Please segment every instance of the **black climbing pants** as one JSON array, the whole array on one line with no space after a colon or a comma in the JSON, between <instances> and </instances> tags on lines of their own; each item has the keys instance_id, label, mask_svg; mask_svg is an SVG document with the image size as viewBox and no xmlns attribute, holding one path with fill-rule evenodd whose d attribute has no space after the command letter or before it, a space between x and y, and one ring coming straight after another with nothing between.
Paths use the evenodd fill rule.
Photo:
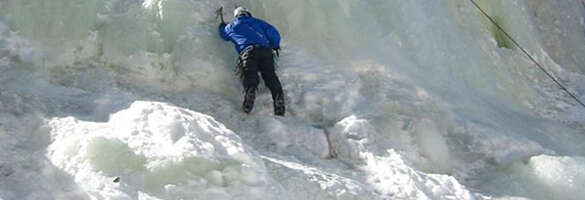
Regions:
<instances>
[{"instance_id":1,"label":"black climbing pants","mask_svg":"<svg viewBox=\"0 0 585 200\"><path fill-rule=\"evenodd\" d=\"M272 50L266 47L256 45L250 46L243 50L240 56L240 63L242 67L243 71L243 86L246 91L250 89L256 89L259 84L259 78L258 73L260 73L265 83L266 87L268 87L272 95L273 100L283 97L283 92L281 84L275 72Z\"/></svg>"}]
</instances>

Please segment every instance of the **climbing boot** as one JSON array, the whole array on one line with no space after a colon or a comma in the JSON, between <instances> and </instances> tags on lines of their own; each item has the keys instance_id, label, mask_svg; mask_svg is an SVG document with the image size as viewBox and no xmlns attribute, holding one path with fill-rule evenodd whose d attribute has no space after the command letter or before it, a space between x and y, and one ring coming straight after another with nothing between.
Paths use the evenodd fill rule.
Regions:
<instances>
[{"instance_id":1,"label":"climbing boot","mask_svg":"<svg viewBox=\"0 0 585 200\"><path fill-rule=\"evenodd\" d=\"M243 111L248 114L252 111L254 104L256 93L255 88L251 88L247 89L244 96L243 107Z\"/></svg>"},{"instance_id":2,"label":"climbing boot","mask_svg":"<svg viewBox=\"0 0 585 200\"><path fill-rule=\"evenodd\" d=\"M282 95L278 95L274 100L273 107L274 105L274 114L278 116L284 116L285 112L285 106L284 97Z\"/></svg>"}]
</instances>

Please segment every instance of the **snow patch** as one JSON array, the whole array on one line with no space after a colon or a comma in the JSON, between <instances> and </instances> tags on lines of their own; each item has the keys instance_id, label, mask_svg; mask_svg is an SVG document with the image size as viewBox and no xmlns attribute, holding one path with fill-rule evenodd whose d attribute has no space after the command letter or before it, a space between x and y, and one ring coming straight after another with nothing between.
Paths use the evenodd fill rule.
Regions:
<instances>
[{"instance_id":1,"label":"snow patch","mask_svg":"<svg viewBox=\"0 0 585 200\"><path fill-rule=\"evenodd\" d=\"M378 138L382 138L368 120L359 118L355 116L350 116L338 122L332 130L332 143L341 160L356 166L365 172L367 182L378 192L394 199L467 199L484 198L480 195L472 193L452 176L436 174L428 174L417 170L409 166L404 160L401 155L394 150L389 148L389 144ZM421 150L421 154L426 155L435 166L435 171L449 170L449 153L443 138L434 124L429 121L423 120L417 125L416 132Z\"/></svg>"},{"instance_id":2,"label":"snow patch","mask_svg":"<svg viewBox=\"0 0 585 200\"><path fill-rule=\"evenodd\" d=\"M399 154L393 150L388 150L386 155L382 156L377 156L370 153L364 153L366 164L361 168L369 174L367 180L378 192L392 196L395 199L487 199L483 195L472 193L463 185L452 176L436 174L428 174L415 170L407 165Z\"/></svg>"},{"instance_id":3,"label":"snow patch","mask_svg":"<svg viewBox=\"0 0 585 200\"><path fill-rule=\"evenodd\" d=\"M268 145L274 146L274 150L277 152L295 153L299 157L310 157L310 154L317 158L321 157L322 158L326 157L328 153L328 146L324 130L309 126L304 126L301 124L297 124L293 122L285 122L289 120L282 121L271 117L266 117L259 120L259 131L262 135L258 137L264 137L264 143L268 142Z\"/></svg>"},{"instance_id":4,"label":"snow patch","mask_svg":"<svg viewBox=\"0 0 585 200\"><path fill-rule=\"evenodd\" d=\"M544 155L539 155L531 158L528 164L529 171L535 178L538 184L542 185L545 191L544 195L549 199L565 199L570 200L585 199L585 192L582 188L585 183L585 159L582 157L559 157Z\"/></svg>"},{"instance_id":5,"label":"snow patch","mask_svg":"<svg viewBox=\"0 0 585 200\"><path fill-rule=\"evenodd\" d=\"M422 156L427 159L429 163L427 165L428 171L438 173L446 173L450 172L451 168L450 164L451 160L449 152L446 141L433 121L429 120L421 120L415 127L416 142L419 146L420 152Z\"/></svg>"},{"instance_id":6,"label":"snow patch","mask_svg":"<svg viewBox=\"0 0 585 200\"><path fill-rule=\"evenodd\" d=\"M264 165L254 154L243 145L240 138L233 132L209 116L163 103L137 101L127 109L113 114L107 123L84 122L71 117L53 119L48 123L51 129L52 142L49 146L47 155L53 164L75 177L75 181L82 184L83 188L94 198L105 199L148 198L143 196L150 196L163 199L172 199L196 197L203 199L236 199L244 196L248 199L262 199L274 195L269 188L271 184L268 179ZM112 181L116 177L120 177L120 184Z\"/></svg>"}]
</instances>

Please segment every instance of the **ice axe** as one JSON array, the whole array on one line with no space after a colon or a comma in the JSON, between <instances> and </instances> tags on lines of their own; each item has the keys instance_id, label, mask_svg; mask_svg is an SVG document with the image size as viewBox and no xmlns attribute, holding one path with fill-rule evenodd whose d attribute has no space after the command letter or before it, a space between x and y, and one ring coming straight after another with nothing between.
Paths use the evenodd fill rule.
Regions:
<instances>
[{"instance_id":1,"label":"ice axe","mask_svg":"<svg viewBox=\"0 0 585 200\"><path fill-rule=\"evenodd\" d=\"M220 6L216 11L216 19L218 18L220 19L222 24L226 24L225 23L223 16L223 6Z\"/></svg>"}]
</instances>

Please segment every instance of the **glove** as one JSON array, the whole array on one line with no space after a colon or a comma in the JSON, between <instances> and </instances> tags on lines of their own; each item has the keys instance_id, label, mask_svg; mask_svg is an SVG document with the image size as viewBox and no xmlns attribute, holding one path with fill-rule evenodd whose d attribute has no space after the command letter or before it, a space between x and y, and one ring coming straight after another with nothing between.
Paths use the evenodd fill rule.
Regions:
<instances>
[{"instance_id":1,"label":"glove","mask_svg":"<svg viewBox=\"0 0 585 200\"><path fill-rule=\"evenodd\" d=\"M227 24L225 22L221 22L219 25L219 29L220 29L224 28Z\"/></svg>"},{"instance_id":2,"label":"glove","mask_svg":"<svg viewBox=\"0 0 585 200\"><path fill-rule=\"evenodd\" d=\"M275 51L277 57L279 57L279 51L281 50L280 47L277 47L272 50Z\"/></svg>"}]
</instances>

